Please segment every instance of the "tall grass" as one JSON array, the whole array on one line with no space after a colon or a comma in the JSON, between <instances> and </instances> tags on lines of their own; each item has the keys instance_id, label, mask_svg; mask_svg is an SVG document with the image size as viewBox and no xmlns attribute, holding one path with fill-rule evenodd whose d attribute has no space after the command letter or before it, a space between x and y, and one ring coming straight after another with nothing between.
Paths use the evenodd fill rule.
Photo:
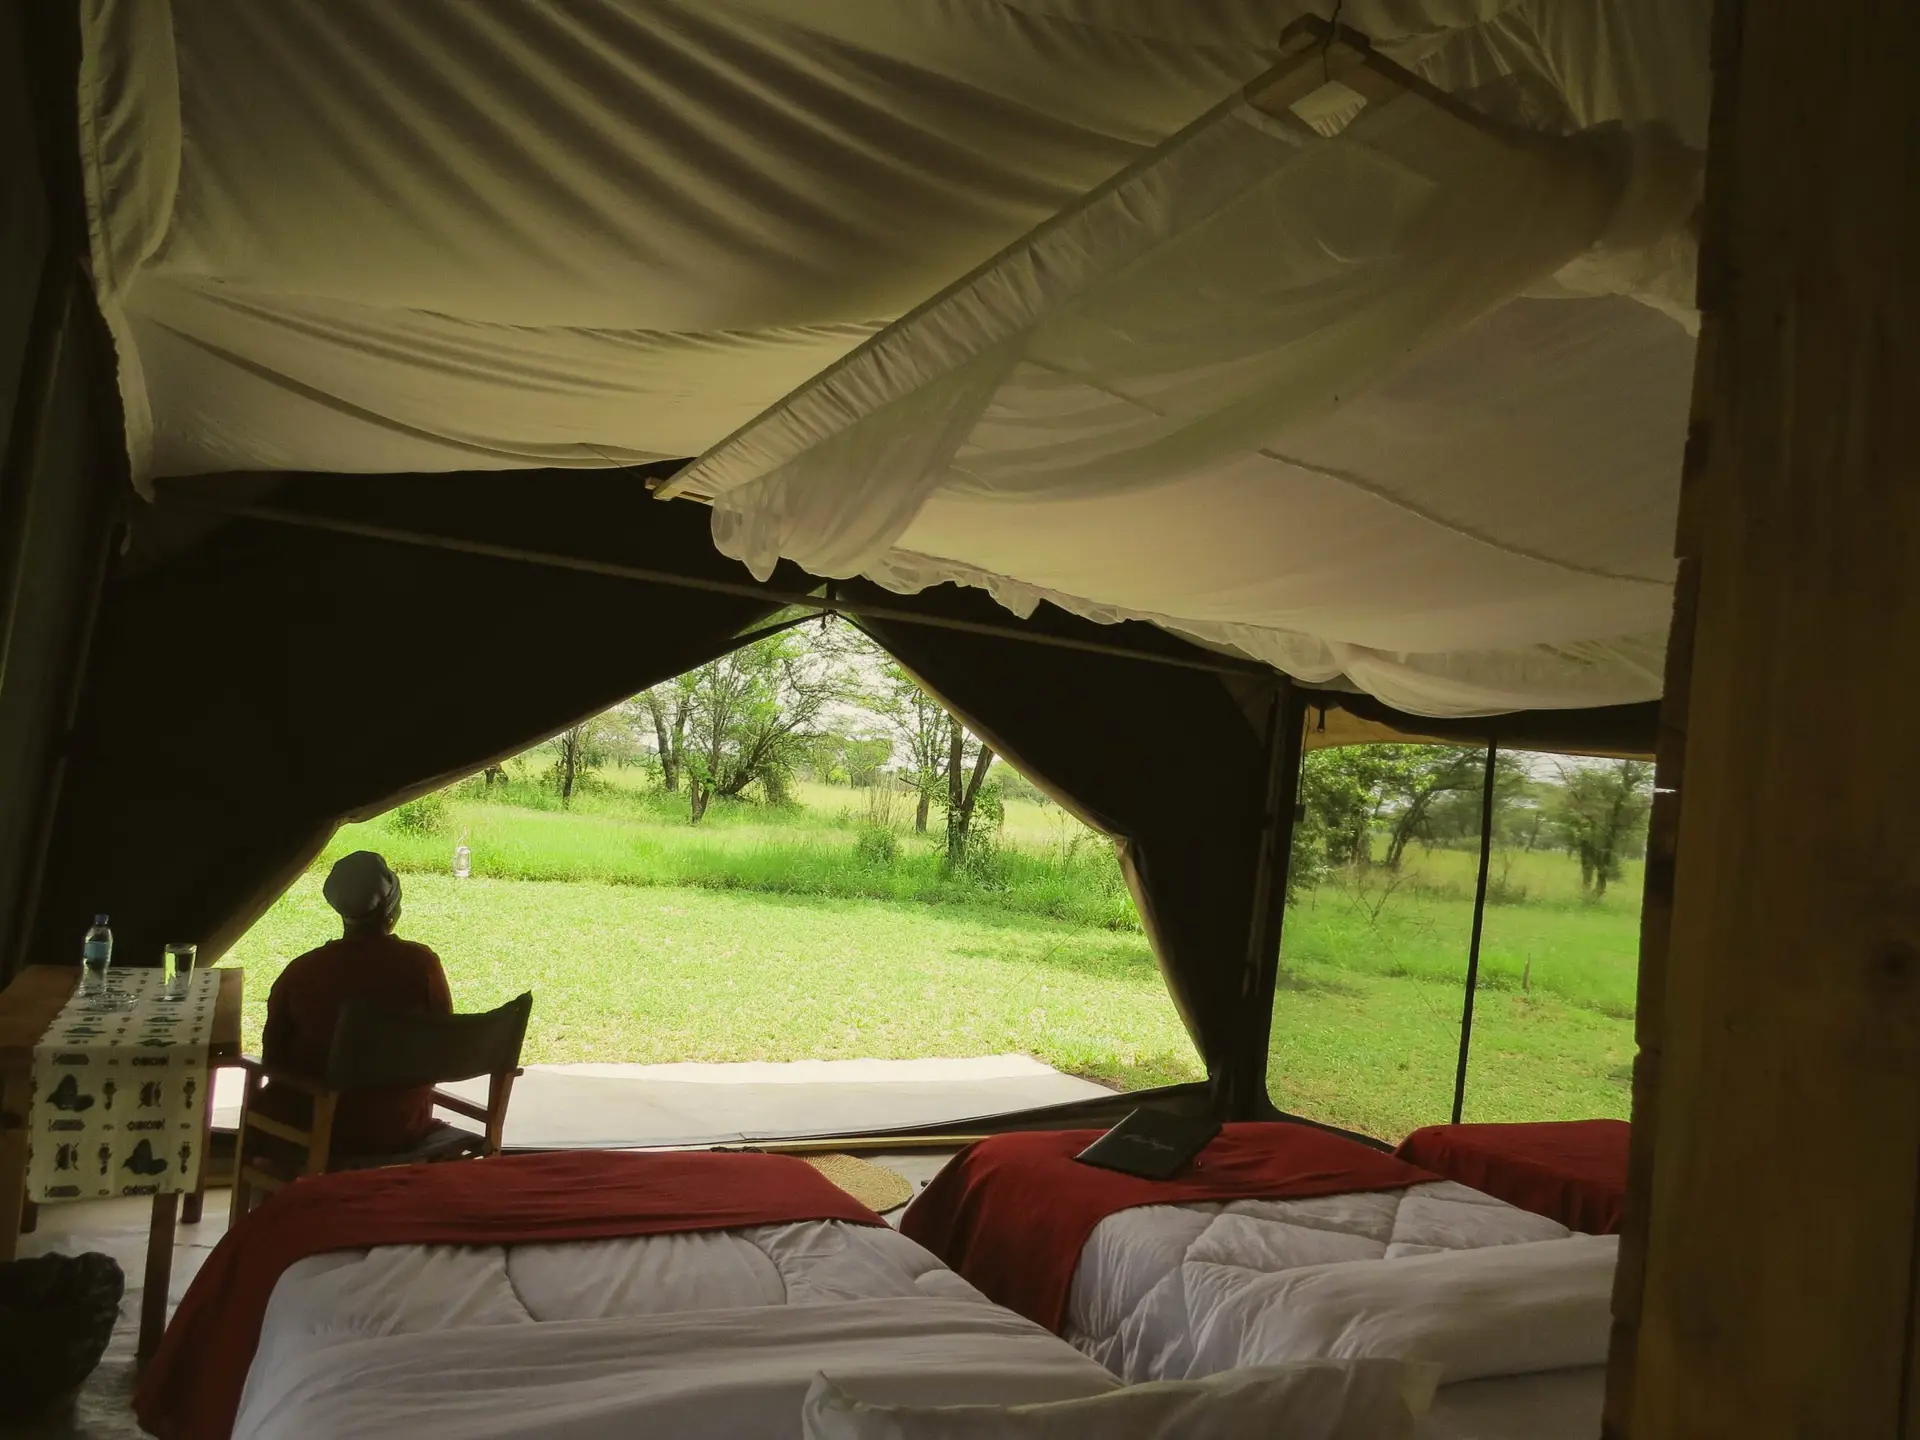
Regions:
<instances>
[{"instance_id":1,"label":"tall grass","mask_svg":"<svg viewBox=\"0 0 1920 1440\"><path fill-rule=\"evenodd\" d=\"M1623 908L1532 903L1489 908L1484 925L1479 974L1480 990L1523 995L1549 995L1614 1018L1633 1016L1637 984L1638 915ZM1375 911L1373 901L1328 885L1302 899L1287 915L1282 963L1292 972L1331 971L1426 980L1458 993L1465 982L1472 914L1471 902L1404 890Z\"/></svg>"},{"instance_id":2,"label":"tall grass","mask_svg":"<svg viewBox=\"0 0 1920 1440\"><path fill-rule=\"evenodd\" d=\"M643 823L625 801L625 813L577 808L570 812L471 801L452 805L440 831L424 834L389 817L343 829L329 846L326 861L359 847L377 849L401 872L446 874L455 842L466 840L475 876L522 881L584 881L633 886L679 887L928 904L967 904L1117 931L1138 931L1139 921L1110 845L1068 845L1040 853L1006 845L959 874L948 871L937 835L920 840L905 835L894 858L858 844L860 830L850 823L802 826L769 818L761 807L731 807L716 828Z\"/></svg>"}]
</instances>

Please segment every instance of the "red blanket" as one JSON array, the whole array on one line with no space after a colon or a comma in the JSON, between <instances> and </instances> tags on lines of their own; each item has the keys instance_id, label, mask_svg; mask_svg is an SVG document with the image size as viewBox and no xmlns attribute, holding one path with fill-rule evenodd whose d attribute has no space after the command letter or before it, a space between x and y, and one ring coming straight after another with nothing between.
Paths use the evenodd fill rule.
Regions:
<instances>
[{"instance_id":1,"label":"red blanket","mask_svg":"<svg viewBox=\"0 0 1920 1440\"><path fill-rule=\"evenodd\" d=\"M269 1300L279 1277L299 1260L337 1250L400 1244L488 1245L589 1240L831 1219L876 1225L886 1223L798 1158L759 1154L563 1152L342 1173L299 1180L248 1216L219 1243L189 1289L134 1395L139 1423L162 1440L208 1440L229 1435Z\"/></svg>"},{"instance_id":2,"label":"red blanket","mask_svg":"<svg viewBox=\"0 0 1920 1440\"><path fill-rule=\"evenodd\" d=\"M1599 1119L1587 1121L1437 1126L1414 1131L1396 1152L1407 1161L1583 1232L1610 1235L1618 1230L1626 1192L1630 1127L1624 1120Z\"/></svg>"},{"instance_id":3,"label":"red blanket","mask_svg":"<svg viewBox=\"0 0 1920 1440\"><path fill-rule=\"evenodd\" d=\"M1058 1333L1082 1249L1096 1227L1109 1215L1139 1206L1246 1199L1289 1199L1403 1188L1437 1178L1410 1164L1337 1135L1289 1122L1229 1124L1180 1177L1164 1181L1147 1180L1078 1163L1071 1158L1104 1132L1093 1130L1004 1134L976 1143L948 1164L904 1213L900 1230L939 1257L989 1297Z\"/></svg>"}]
</instances>

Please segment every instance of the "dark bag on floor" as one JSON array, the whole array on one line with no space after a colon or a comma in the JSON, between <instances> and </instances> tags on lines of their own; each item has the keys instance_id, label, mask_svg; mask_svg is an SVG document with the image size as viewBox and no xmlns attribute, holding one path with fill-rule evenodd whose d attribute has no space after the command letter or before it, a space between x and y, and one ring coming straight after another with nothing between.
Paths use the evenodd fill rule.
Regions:
<instances>
[{"instance_id":1,"label":"dark bag on floor","mask_svg":"<svg viewBox=\"0 0 1920 1440\"><path fill-rule=\"evenodd\" d=\"M98 1365L112 1337L124 1289L124 1277L119 1264L104 1254L88 1253L77 1256L53 1255L0 1263L0 1421L28 1417L76 1390Z\"/></svg>"}]
</instances>

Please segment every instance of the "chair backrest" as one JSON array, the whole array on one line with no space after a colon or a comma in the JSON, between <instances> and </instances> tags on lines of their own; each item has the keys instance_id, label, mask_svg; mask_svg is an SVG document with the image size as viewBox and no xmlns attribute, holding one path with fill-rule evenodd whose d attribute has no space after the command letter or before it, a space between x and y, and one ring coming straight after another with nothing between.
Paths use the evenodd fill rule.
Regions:
<instances>
[{"instance_id":1,"label":"chair backrest","mask_svg":"<svg viewBox=\"0 0 1920 1440\"><path fill-rule=\"evenodd\" d=\"M517 1069L532 1004L532 992L527 992L494 1010L477 1014L438 1015L363 1005L347 1005L336 1024L326 1074L326 1084L340 1090L417 1087L505 1073Z\"/></svg>"}]
</instances>

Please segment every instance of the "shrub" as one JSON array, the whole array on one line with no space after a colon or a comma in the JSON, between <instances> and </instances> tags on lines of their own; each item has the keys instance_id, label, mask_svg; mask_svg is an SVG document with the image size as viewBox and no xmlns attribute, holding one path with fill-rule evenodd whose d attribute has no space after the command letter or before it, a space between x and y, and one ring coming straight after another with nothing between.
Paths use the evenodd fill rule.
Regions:
<instances>
[{"instance_id":1,"label":"shrub","mask_svg":"<svg viewBox=\"0 0 1920 1440\"><path fill-rule=\"evenodd\" d=\"M447 796L442 792L434 792L404 803L390 812L390 822L395 829L408 834L429 835L438 834L446 827L449 811Z\"/></svg>"},{"instance_id":2,"label":"shrub","mask_svg":"<svg viewBox=\"0 0 1920 1440\"><path fill-rule=\"evenodd\" d=\"M1001 760L996 762L992 772L993 779L998 783L1005 798L1011 800L1018 800L1044 807L1053 805L1052 799L1024 775L1005 761Z\"/></svg>"},{"instance_id":3,"label":"shrub","mask_svg":"<svg viewBox=\"0 0 1920 1440\"><path fill-rule=\"evenodd\" d=\"M1510 862L1498 872L1489 876L1487 900L1490 905L1516 906L1526 904L1530 888L1526 884L1515 880L1510 876Z\"/></svg>"},{"instance_id":4,"label":"shrub","mask_svg":"<svg viewBox=\"0 0 1920 1440\"><path fill-rule=\"evenodd\" d=\"M855 845L856 854L863 865L876 869L891 869L900 859L900 844L896 834L891 828L869 825L861 830Z\"/></svg>"},{"instance_id":5,"label":"shrub","mask_svg":"<svg viewBox=\"0 0 1920 1440\"><path fill-rule=\"evenodd\" d=\"M983 889L1004 889L1007 885L1007 872L995 835L990 832L970 832L967 838L963 861L963 872L973 883Z\"/></svg>"}]
</instances>

